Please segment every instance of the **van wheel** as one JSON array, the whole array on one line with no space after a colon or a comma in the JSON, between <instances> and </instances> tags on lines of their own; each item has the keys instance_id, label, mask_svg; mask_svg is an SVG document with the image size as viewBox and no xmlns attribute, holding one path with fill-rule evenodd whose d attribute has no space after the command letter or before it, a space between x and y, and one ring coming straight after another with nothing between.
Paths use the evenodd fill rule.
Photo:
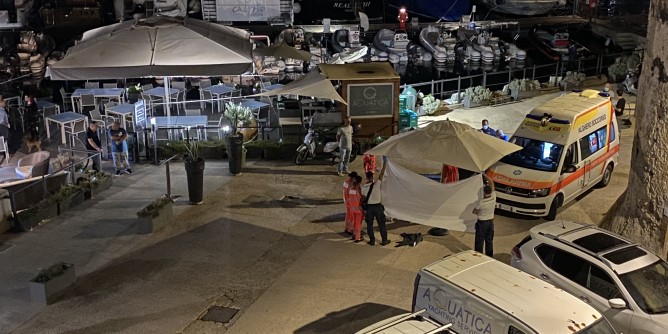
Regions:
<instances>
[{"instance_id":1,"label":"van wheel","mask_svg":"<svg viewBox=\"0 0 668 334\"><path fill-rule=\"evenodd\" d=\"M555 220L557 215L558 209L562 206L563 202L563 196L562 194L558 194L553 200L548 214L545 218L546 220L551 221Z\"/></svg>"},{"instance_id":2,"label":"van wheel","mask_svg":"<svg viewBox=\"0 0 668 334\"><path fill-rule=\"evenodd\" d=\"M605 170L603 176L601 180L597 185L598 188L602 188L606 187L609 183L610 182L612 173L614 168L612 164L608 164L608 165Z\"/></svg>"}]
</instances>

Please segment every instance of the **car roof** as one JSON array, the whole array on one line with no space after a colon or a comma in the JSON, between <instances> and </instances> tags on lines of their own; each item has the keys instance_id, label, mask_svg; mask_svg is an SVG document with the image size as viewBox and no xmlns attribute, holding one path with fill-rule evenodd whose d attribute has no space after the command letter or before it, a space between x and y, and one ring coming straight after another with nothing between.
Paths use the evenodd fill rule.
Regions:
<instances>
[{"instance_id":1,"label":"car roof","mask_svg":"<svg viewBox=\"0 0 668 334\"><path fill-rule=\"evenodd\" d=\"M660 260L659 257L628 239L608 231L604 230L592 225L561 220L549 222L533 227L529 232L534 236L540 235L560 242L565 245L578 250L597 259L612 269L617 273L620 274L639 269L656 262Z\"/></svg>"},{"instance_id":2,"label":"car roof","mask_svg":"<svg viewBox=\"0 0 668 334\"><path fill-rule=\"evenodd\" d=\"M473 251L465 251L445 258L422 269L453 284L486 301L490 304L527 325L539 333L566 333L571 334L577 330L585 328L603 316L588 304L551 284L501 262Z\"/></svg>"}]
</instances>

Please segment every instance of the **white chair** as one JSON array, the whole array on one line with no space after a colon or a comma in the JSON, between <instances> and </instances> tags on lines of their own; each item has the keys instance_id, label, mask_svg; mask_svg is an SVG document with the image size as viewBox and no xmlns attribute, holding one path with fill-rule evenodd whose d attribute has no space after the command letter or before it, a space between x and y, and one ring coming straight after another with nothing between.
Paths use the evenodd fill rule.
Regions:
<instances>
[{"instance_id":1,"label":"white chair","mask_svg":"<svg viewBox=\"0 0 668 334\"><path fill-rule=\"evenodd\" d=\"M210 87L212 86L211 79L200 79L199 82L199 88L205 88Z\"/></svg>"},{"instance_id":2,"label":"white chair","mask_svg":"<svg viewBox=\"0 0 668 334\"><path fill-rule=\"evenodd\" d=\"M81 119L83 120L79 120L63 125L66 134L69 134L70 138L70 144L72 148L74 145L74 138L79 135L79 134L84 133L87 131L87 120L85 119Z\"/></svg>"},{"instance_id":3,"label":"white chair","mask_svg":"<svg viewBox=\"0 0 668 334\"><path fill-rule=\"evenodd\" d=\"M206 90L200 90L200 98L202 101L202 107L206 107L206 104L210 104L212 109L212 111L216 111L215 106L216 101L213 99L213 95L210 91Z\"/></svg>"},{"instance_id":4,"label":"white chair","mask_svg":"<svg viewBox=\"0 0 668 334\"><path fill-rule=\"evenodd\" d=\"M64 111L71 110L69 109L74 110L74 106L72 104L71 97L71 93L66 93L66 92L62 86L59 90L62 99L63 109ZM70 107L70 109L67 108L68 104Z\"/></svg>"},{"instance_id":5,"label":"white chair","mask_svg":"<svg viewBox=\"0 0 668 334\"><path fill-rule=\"evenodd\" d=\"M201 115L201 111L198 109L190 109L186 108L185 111L185 116L199 116Z\"/></svg>"},{"instance_id":6,"label":"white chair","mask_svg":"<svg viewBox=\"0 0 668 334\"><path fill-rule=\"evenodd\" d=\"M218 135L218 139L223 139L223 137L222 130L225 119L224 115L223 117L222 115L218 121L208 121L207 124L207 128L205 132L208 133L215 133ZM212 127L216 127L215 129Z\"/></svg>"},{"instance_id":7,"label":"white chair","mask_svg":"<svg viewBox=\"0 0 668 334\"><path fill-rule=\"evenodd\" d=\"M173 95L170 97L171 101L175 106L176 104L177 114L180 114L180 110L185 108L185 102L186 94L185 90L180 90L177 94Z\"/></svg>"},{"instance_id":8,"label":"white chair","mask_svg":"<svg viewBox=\"0 0 668 334\"><path fill-rule=\"evenodd\" d=\"M100 87L100 86L99 82L85 82L84 87L86 89L99 89Z\"/></svg>"},{"instance_id":9,"label":"white chair","mask_svg":"<svg viewBox=\"0 0 668 334\"><path fill-rule=\"evenodd\" d=\"M113 89L118 88L118 84L116 83L103 83L103 88L108 89Z\"/></svg>"},{"instance_id":10,"label":"white chair","mask_svg":"<svg viewBox=\"0 0 668 334\"><path fill-rule=\"evenodd\" d=\"M83 113L85 107L95 107L97 106L95 96L94 94L81 94L79 102L79 113Z\"/></svg>"},{"instance_id":11,"label":"white chair","mask_svg":"<svg viewBox=\"0 0 668 334\"><path fill-rule=\"evenodd\" d=\"M91 120L96 122L101 125L103 129L105 129L107 125L111 125L115 120L115 118L111 116L101 114L98 107L96 107L96 108L90 111L90 116ZM105 105L105 108L114 107L112 106L106 106L112 104L111 102Z\"/></svg>"},{"instance_id":12,"label":"white chair","mask_svg":"<svg viewBox=\"0 0 668 334\"><path fill-rule=\"evenodd\" d=\"M47 150L34 153L30 154L18 160L17 166L15 169L16 174L18 178L23 179L47 175L49 170L49 162L50 154Z\"/></svg>"},{"instance_id":13,"label":"white chair","mask_svg":"<svg viewBox=\"0 0 668 334\"><path fill-rule=\"evenodd\" d=\"M172 84L172 88L180 90L185 90L186 86L186 83L183 81L173 81Z\"/></svg>"},{"instance_id":14,"label":"white chair","mask_svg":"<svg viewBox=\"0 0 668 334\"><path fill-rule=\"evenodd\" d=\"M3 136L0 136L0 152L4 153L4 157L2 162L1 164L9 163L11 158L8 148L8 146L7 142Z\"/></svg>"},{"instance_id":15,"label":"white chair","mask_svg":"<svg viewBox=\"0 0 668 334\"><path fill-rule=\"evenodd\" d=\"M144 84L146 85L142 85L142 91L145 92L154 88L152 84Z\"/></svg>"}]
</instances>

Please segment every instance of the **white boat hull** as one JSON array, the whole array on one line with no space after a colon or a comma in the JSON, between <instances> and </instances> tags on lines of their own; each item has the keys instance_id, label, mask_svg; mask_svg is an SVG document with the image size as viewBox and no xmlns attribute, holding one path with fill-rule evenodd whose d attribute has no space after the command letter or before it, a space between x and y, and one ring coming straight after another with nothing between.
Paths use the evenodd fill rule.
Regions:
<instances>
[{"instance_id":1,"label":"white boat hull","mask_svg":"<svg viewBox=\"0 0 668 334\"><path fill-rule=\"evenodd\" d=\"M560 2L557 0L505 0L502 4L498 5L503 0L484 0L483 3L494 11L509 14L525 16L541 15L547 13L556 6Z\"/></svg>"}]
</instances>

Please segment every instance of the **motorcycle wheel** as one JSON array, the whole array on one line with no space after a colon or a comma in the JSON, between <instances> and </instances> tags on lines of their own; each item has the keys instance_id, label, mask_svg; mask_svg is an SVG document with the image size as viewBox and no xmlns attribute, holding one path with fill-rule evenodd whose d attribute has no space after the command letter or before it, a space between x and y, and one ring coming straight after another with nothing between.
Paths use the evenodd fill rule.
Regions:
<instances>
[{"instance_id":1,"label":"motorcycle wheel","mask_svg":"<svg viewBox=\"0 0 668 334\"><path fill-rule=\"evenodd\" d=\"M360 149L358 145L356 143L354 144L353 145L353 149L351 150L349 162L352 163L360 153Z\"/></svg>"},{"instance_id":2,"label":"motorcycle wheel","mask_svg":"<svg viewBox=\"0 0 668 334\"><path fill-rule=\"evenodd\" d=\"M308 151L306 150L301 151L296 153L294 161L296 165L302 165L307 159Z\"/></svg>"}]
</instances>

